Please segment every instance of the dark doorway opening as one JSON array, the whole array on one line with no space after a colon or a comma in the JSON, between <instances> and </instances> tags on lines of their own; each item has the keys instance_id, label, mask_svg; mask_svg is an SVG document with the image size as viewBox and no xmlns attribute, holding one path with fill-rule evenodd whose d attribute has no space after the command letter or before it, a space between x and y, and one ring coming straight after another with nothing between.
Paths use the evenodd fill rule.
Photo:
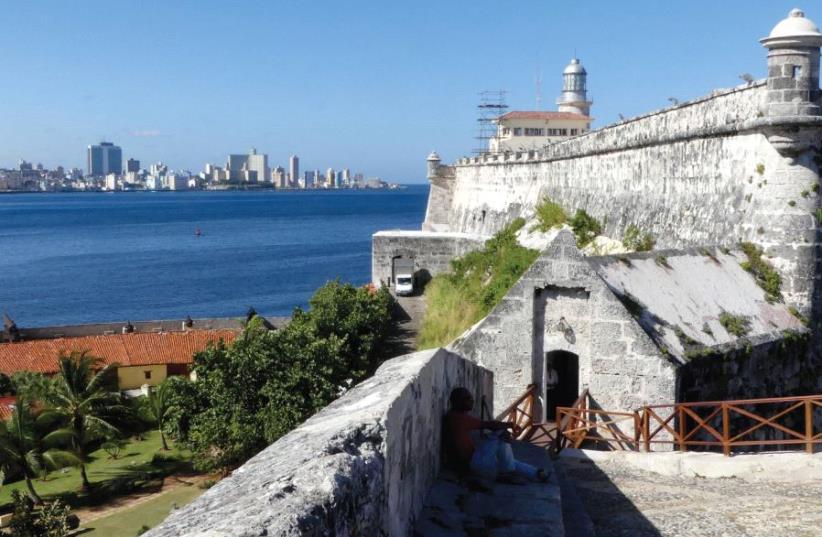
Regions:
<instances>
[{"instance_id":1,"label":"dark doorway opening","mask_svg":"<svg viewBox=\"0 0 822 537\"><path fill-rule=\"evenodd\" d=\"M546 381L546 421L556 421L556 406L569 407L575 402L579 394L579 359L577 355L571 352L558 350L545 353L545 365L546 371L544 377ZM551 379L550 368L556 372L555 381Z\"/></svg>"}]
</instances>

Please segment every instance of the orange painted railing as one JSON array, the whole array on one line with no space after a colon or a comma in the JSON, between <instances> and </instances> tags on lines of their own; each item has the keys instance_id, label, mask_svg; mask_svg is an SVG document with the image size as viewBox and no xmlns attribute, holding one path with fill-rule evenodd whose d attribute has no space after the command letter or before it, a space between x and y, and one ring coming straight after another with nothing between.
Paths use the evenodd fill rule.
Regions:
<instances>
[{"instance_id":1,"label":"orange painted railing","mask_svg":"<svg viewBox=\"0 0 822 537\"><path fill-rule=\"evenodd\" d=\"M822 395L683 403L667 405L648 405L635 412L615 411L590 408L588 389L584 390L571 407L557 407L557 422L544 422L535 415L537 407L537 386L532 383L522 395L497 416L498 420L512 423L514 438L559 451L568 444L578 448L585 442L604 443L613 449L651 451L656 444L672 445L680 450L721 448L725 455L730 455L735 448L776 446L780 447L803 446L808 453L813 453L816 445L822 444Z\"/></svg>"},{"instance_id":2,"label":"orange painted railing","mask_svg":"<svg viewBox=\"0 0 822 537\"><path fill-rule=\"evenodd\" d=\"M725 455L730 455L733 448L759 446L791 446L802 445L808 453L813 453L815 445L822 444L822 427L817 427L814 420L816 410L822 406L822 395L705 402L683 403L671 405L653 405L642 407L640 421L642 443L645 450L649 452L654 444L673 444L680 450L684 451L691 447L721 447ZM757 430L762 438L753 437Z\"/></svg>"}]
</instances>

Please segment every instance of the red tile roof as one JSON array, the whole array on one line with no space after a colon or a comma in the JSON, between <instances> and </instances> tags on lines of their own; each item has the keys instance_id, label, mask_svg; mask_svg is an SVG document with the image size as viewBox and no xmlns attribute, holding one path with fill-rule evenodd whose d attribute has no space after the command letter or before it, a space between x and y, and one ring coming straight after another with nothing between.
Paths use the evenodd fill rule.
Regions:
<instances>
[{"instance_id":1,"label":"red tile roof","mask_svg":"<svg viewBox=\"0 0 822 537\"><path fill-rule=\"evenodd\" d=\"M554 120L584 120L589 121L593 118L579 114L566 112L546 111L511 111L499 117L498 120L519 119Z\"/></svg>"},{"instance_id":2,"label":"red tile roof","mask_svg":"<svg viewBox=\"0 0 822 537\"><path fill-rule=\"evenodd\" d=\"M75 351L87 351L91 355L101 358L104 364L117 362L122 366L136 366L162 364L192 364L194 354L205 349L209 342L215 342L221 339L227 342L233 341L237 334L234 330L194 330L183 332L135 333L35 340L0 344L0 372L10 375L18 371L26 370L48 374L57 373L57 358L61 352L66 354Z\"/></svg>"}]
</instances>

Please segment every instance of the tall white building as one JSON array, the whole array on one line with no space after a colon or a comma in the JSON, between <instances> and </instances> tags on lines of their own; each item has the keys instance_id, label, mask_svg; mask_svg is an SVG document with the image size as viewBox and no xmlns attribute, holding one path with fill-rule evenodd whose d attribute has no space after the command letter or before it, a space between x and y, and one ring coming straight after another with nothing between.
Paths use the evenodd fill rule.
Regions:
<instances>
[{"instance_id":1,"label":"tall white building","mask_svg":"<svg viewBox=\"0 0 822 537\"><path fill-rule=\"evenodd\" d=\"M333 168L328 168L326 172L326 186L329 188L336 188L336 179L335 172Z\"/></svg>"},{"instance_id":2,"label":"tall white building","mask_svg":"<svg viewBox=\"0 0 822 537\"><path fill-rule=\"evenodd\" d=\"M257 182L269 182L269 171L267 154L258 154L256 148L252 148L248 158L247 168L249 171L256 172Z\"/></svg>"}]
</instances>

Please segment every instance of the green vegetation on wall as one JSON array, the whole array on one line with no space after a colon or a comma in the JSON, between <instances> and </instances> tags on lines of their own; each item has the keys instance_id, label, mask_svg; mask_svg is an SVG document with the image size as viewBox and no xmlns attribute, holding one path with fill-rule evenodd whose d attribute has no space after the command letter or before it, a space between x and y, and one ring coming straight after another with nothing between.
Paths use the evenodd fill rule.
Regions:
<instances>
[{"instance_id":1,"label":"green vegetation on wall","mask_svg":"<svg viewBox=\"0 0 822 537\"><path fill-rule=\"evenodd\" d=\"M546 232L567 222L567 215L562 207L545 196L536 208L536 217L539 222L530 229L542 232Z\"/></svg>"},{"instance_id":2,"label":"green vegetation on wall","mask_svg":"<svg viewBox=\"0 0 822 537\"><path fill-rule=\"evenodd\" d=\"M520 246L516 240L516 233L526 222L520 218L514 221L486 242L483 249L471 252L451 262L453 272L436 275L426 288L425 295L427 310L417 343L419 348L428 348L446 345L475 323L487 315L537 258L538 251Z\"/></svg>"},{"instance_id":3,"label":"green vegetation on wall","mask_svg":"<svg viewBox=\"0 0 822 537\"><path fill-rule=\"evenodd\" d=\"M643 234L639 228L634 224L630 224L626 230L622 240L623 244L628 250L640 252L652 250L655 244L655 240L652 234L648 233Z\"/></svg>"},{"instance_id":4,"label":"green vegetation on wall","mask_svg":"<svg viewBox=\"0 0 822 537\"><path fill-rule=\"evenodd\" d=\"M751 326L751 322L749 318L743 315L737 315L726 312L722 312L719 317L720 324L724 327L727 332L737 337L743 337L749 333Z\"/></svg>"},{"instance_id":5,"label":"green vegetation on wall","mask_svg":"<svg viewBox=\"0 0 822 537\"><path fill-rule=\"evenodd\" d=\"M602 227L601 223L582 209L578 209L571 219L569 223L575 235L578 247L582 248L589 244L595 238L602 233Z\"/></svg>"},{"instance_id":6,"label":"green vegetation on wall","mask_svg":"<svg viewBox=\"0 0 822 537\"><path fill-rule=\"evenodd\" d=\"M763 251L751 242L742 242L740 247L746 255L748 260L740 264L742 268L753 275L757 283L765 292L765 297L768 302L772 303L781 300L781 278L778 273L769 262L763 258Z\"/></svg>"}]
</instances>

